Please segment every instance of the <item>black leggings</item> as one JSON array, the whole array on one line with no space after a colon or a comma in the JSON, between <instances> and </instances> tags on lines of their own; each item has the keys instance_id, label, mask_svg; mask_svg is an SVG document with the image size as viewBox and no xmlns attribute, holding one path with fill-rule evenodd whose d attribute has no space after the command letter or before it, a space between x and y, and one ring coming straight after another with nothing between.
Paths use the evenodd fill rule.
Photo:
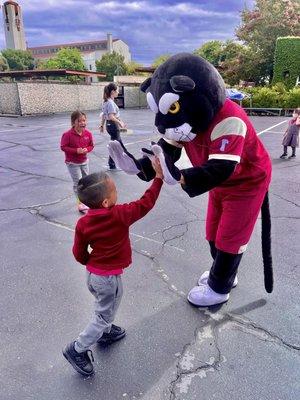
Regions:
<instances>
[{"instance_id":1,"label":"black leggings","mask_svg":"<svg viewBox=\"0 0 300 400\"><path fill-rule=\"evenodd\" d=\"M120 134L120 130L118 126L114 121L108 120L107 119L106 125L106 129L109 135L111 140L116 140L122 143ZM114 161L109 155L108 164L110 169L112 169L116 168L116 166Z\"/></svg>"},{"instance_id":2,"label":"black leggings","mask_svg":"<svg viewBox=\"0 0 300 400\"><path fill-rule=\"evenodd\" d=\"M296 147L295 146L291 146L292 148L292 155L296 155ZM284 154L287 155L287 147L289 146L284 146Z\"/></svg>"},{"instance_id":3,"label":"black leggings","mask_svg":"<svg viewBox=\"0 0 300 400\"><path fill-rule=\"evenodd\" d=\"M225 294L229 293L232 287L242 256L242 254L233 254L224 252L216 248L214 241L209 241L211 254L214 261L211 268L208 280L208 284L214 291L218 293Z\"/></svg>"}]
</instances>

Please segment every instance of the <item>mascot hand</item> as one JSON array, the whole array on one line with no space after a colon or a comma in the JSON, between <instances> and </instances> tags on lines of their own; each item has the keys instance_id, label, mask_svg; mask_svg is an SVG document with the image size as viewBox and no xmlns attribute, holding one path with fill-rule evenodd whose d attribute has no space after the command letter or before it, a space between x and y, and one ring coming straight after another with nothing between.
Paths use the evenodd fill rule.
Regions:
<instances>
[{"instance_id":1,"label":"mascot hand","mask_svg":"<svg viewBox=\"0 0 300 400\"><path fill-rule=\"evenodd\" d=\"M142 150L144 155L151 159L155 156L159 159L163 171L164 179L164 180L167 184L172 185L176 184L180 181L181 175L180 171L174 164L174 162L172 158L166 153L165 153L160 145L153 143L152 142L151 150L150 150L143 148Z\"/></svg>"},{"instance_id":2,"label":"mascot hand","mask_svg":"<svg viewBox=\"0 0 300 400\"><path fill-rule=\"evenodd\" d=\"M107 147L108 147L108 151L110 156L114 161L116 163L117 167L121 169L128 174L133 175L138 174L141 170L139 163L126 149L119 141L113 140L115 141L110 141Z\"/></svg>"}]
</instances>

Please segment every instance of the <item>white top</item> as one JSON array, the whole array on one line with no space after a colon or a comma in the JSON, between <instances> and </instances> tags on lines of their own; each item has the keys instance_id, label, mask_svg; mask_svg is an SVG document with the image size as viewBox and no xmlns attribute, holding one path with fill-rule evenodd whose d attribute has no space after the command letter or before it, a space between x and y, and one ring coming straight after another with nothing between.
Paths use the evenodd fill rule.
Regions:
<instances>
[{"instance_id":1,"label":"white top","mask_svg":"<svg viewBox=\"0 0 300 400\"><path fill-rule=\"evenodd\" d=\"M108 100L104 102L102 107L102 111L106 119L108 119L109 114L115 114L115 115L118 119L120 116L119 108L115 102L111 99L108 99Z\"/></svg>"}]
</instances>

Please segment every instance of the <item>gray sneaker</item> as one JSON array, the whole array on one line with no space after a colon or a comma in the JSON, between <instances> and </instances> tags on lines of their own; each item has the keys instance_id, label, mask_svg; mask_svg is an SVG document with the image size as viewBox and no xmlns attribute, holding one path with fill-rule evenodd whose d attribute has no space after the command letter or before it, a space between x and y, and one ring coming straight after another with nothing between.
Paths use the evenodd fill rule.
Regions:
<instances>
[{"instance_id":1,"label":"gray sneaker","mask_svg":"<svg viewBox=\"0 0 300 400\"><path fill-rule=\"evenodd\" d=\"M123 338L126 334L126 332L124 328L117 326L112 324L111 329L109 333L103 333L102 337L96 341L100 344L111 344Z\"/></svg>"},{"instance_id":2,"label":"gray sneaker","mask_svg":"<svg viewBox=\"0 0 300 400\"><path fill-rule=\"evenodd\" d=\"M63 355L76 371L85 376L89 376L93 374L94 373L94 369L92 363L92 361L94 361L93 355L91 350L81 353L79 353L75 350L74 345L75 342L71 342L73 343L68 344L64 350L63 351Z\"/></svg>"}]
</instances>

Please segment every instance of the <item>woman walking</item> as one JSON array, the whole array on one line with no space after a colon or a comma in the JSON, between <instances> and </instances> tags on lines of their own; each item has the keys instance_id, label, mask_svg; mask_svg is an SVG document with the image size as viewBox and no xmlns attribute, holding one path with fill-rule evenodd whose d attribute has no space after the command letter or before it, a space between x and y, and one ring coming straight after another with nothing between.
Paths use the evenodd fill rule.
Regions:
<instances>
[{"instance_id":1,"label":"woman walking","mask_svg":"<svg viewBox=\"0 0 300 400\"><path fill-rule=\"evenodd\" d=\"M118 95L118 86L114 83L110 83L104 87L102 114L101 119L100 128L100 132L104 132L104 123L106 120L106 130L110 136L111 140L117 140L122 143L120 133L120 128L125 128L124 122L120 119L120 115L119 108L114 100ZM113 160L109 155L108 164L108 170L118 170Z\"/></svg>"}]
</instances>

